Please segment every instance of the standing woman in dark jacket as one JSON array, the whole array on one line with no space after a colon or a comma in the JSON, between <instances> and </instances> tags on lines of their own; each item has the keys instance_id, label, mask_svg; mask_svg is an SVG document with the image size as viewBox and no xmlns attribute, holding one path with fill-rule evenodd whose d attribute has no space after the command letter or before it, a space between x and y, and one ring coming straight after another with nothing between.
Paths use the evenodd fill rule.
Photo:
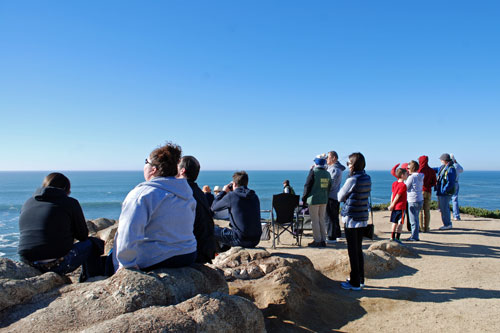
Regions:
<instances>
[{"instance_id":1,"label":"standing woman in dark jacket","mask_svg":"<svg viewBox=\"0 0 500 333\"><path fill-rule=\"evenodd\" d=\"M18 252L22 261L29 264L43 272L51 271L62 275L73 271L83 264L80 278L81 283L91 276L99 275L99 251L94 248L94 242L89 239L87 225L80 204L76 199L69 197L71 187L69 179L61 173L52 173L45 177L41 188L37 189L33 196L26 201L21 210L19 221L20 238ZM81 242L74 243L75 238Z\"/></svg>"},{"instance_id":2,"label":"standing woman in dark jacket","mask_svg":"<svg viewBox=\"0 0 500 333\"><path fill-rule=\"evenodd\" d=\"M362 249L362 241L364 228L367 226L369 215L369 200L371 189L371 177L365 173L365 158L360 152L350 154L348 165L350 170L350 174L344 185L340 190L338 194L338 202L344 202L341 213L345 228L345 232L351 269L350 278L345 282L341 283L342 289L359 290L364 286L364 261Z\"/></svg>"}]
</instances>

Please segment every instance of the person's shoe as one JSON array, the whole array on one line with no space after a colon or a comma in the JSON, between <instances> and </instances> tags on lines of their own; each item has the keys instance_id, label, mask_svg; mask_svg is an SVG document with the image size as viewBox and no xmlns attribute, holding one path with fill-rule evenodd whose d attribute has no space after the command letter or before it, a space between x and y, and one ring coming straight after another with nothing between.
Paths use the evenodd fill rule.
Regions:
<instances>
[{"instance_id":1,"label":"person's shoe","mask_svg":"<svg viewBox=\"0 0 500 333\"><path fill-rule=\"evenodd\" d=\"M327 242L324 241L320 242L318 247L326 247L326 243Z\"/></svg>"},{"instance_id":2,"label":"person's shoe","mask_svg":"<svg viewBox=\"0 0 500 333\"><path fill-rule=\"evenodd\" d=\"M328 244L334 244L338 242L334 239L327 239L326 242Z\"/></svg>"},{"instance_id":3,"label":"person's shoe","mask_svg":"<svg viewBox=\"0 0 500 333\"><path fill-rule=\"evenodd\" d=\"M360 283L360 288L364 288L365 286L365 284L364 283ZM350 279L348 278L347 277L346 282L350 283Z\"/></svg>"},{"instance_id":4,"label":"person's shoe","mask_svg":"<svg viewBox=\"0 0 500 333\"><path fill-rule=\"evenodd\" d=\"M452 229L452 225L448 225L446 226L444 225L440 227L439 230L448 230Z\"/></svg>"},{"instance_id":5,"label":"person's shoe","mask_svg":"<svg viewBox=\"0 0 500 333\"><path fill-rule=\"evenodd\" d=\"M350 290L359 291L361 290L361 287L356 287L352 286L349 282L342 282L341 284L341 288L346 290Z\"/></svg>"},{"instance_id":6,"label":"person's shoe","mask_svg":"<svg viewBox=\"0 0 500 333\"><path fill-rule=\"evenodd\" d=\"M456 221L461 221L461 218L459 217L455 218L455 217L451 220Z\"/></svg>"},{"instance_id":7,"label":"person's shoe","mask_svg":"<svg viewBox=\"0 0 500 333\"><path fill-rule=\"evenodd\" d=\"M341 242L343 239L341 237L337 237L339 238L336 238L336 242Z\"/></svg>"},{"instance_id":8,"label":"person's shoe","mask_svg":"<svg viewBox=\"0 0 500 333\"><path fill-rule=\"evenodd\" d=\"M402 244L402 241L399 239L393 239L393 241L398 242L396 243Z\"/></svg>"},{"instance_id":9,"label":"person's shoe","mask_svg":"<svg viewBox=\"0 0 500 333\"><path fill-rule=\"evenodd\" d=\"M320 247L321 242L320 244L320 242L316 242L314 241L310 243L306 246L311 247Z\"/></svg>"},{"instance_id":10,"label":"person's shoe","mask_svg":"<svg viewBox=\"0 0 500 333\"><path fill-rule=\"evenodd\" d=\"M419 241L419 239L416 239L412 237L409 238L405 241Z\"/></svg>"}]
</instances>

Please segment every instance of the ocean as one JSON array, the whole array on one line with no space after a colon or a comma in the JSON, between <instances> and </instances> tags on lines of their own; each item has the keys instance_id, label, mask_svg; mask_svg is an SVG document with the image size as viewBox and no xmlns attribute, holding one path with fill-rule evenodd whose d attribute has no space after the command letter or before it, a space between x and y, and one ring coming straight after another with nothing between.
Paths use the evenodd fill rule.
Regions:
<instances>
[{"instance_id":1,"label":"ocean","mask_svg":"<svg viewBox=\"0 0 500 333\"><path fill-rule=\"evenodd\" d=\"M143 181L143 175L142 171L69 171L64 173L72 183L71 196L79 200L87 220L102 217L113 219L119 218L122 202L130 190L139 183ZM23 204L41 184L48 172L0 172L0 256L17 260L17 246L19 237L18 224L20 210ZM500 171L465 171L460 177L460 183L459 204L465 206L472 206L492 210L500 209ZM249 188L254 189L261 201L261 209L270 209L272 194L281 193L283 180L288 179L298 195L302 193L307 171L249 171ZM391 185L395 178L387 171L368 171L373 183L372 194L373 204L389 202L391 194ZM202 171L197 182L200 187L207 184L212 188L216 185L222 186L230 182L233 171ZM347 177L346 171L343 178Z\"/></svg>"}]
</instances>

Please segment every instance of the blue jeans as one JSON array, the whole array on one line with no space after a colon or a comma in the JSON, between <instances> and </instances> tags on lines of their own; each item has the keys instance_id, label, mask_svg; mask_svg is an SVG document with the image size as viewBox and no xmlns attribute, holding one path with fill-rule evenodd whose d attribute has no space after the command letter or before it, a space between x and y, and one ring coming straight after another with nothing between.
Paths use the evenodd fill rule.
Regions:
<instances>
[{"instance_id":1,"label":"blue jeans","mask_svg":"<svg viewBox=\"0 0 500 333\"><path fill-rule=\"evenodd\" d=\"M253 241L244 241L239 239L232 229L228 228L222 228L218 226L214 226L214 235L216 240L223 245L230 246L236 246L252 248L256 246L259 243L260 239L257 242Z\"/></svg>"},{"instance_id":2,"label":"blue jeans","mask_svg":"<svg viewBox=\"0 0 500 333\"><path fill-rule=\"evenodd\" d=\"M443 195L438 197L439 208L440 210L441 216L443 223L444 226L450 226L452 225L450 215L450 204L451 196L449 195Z\"/></svg>"},{"instance_id":3,"label":"blue jeans","mask_svg":"<svg viewBox=\"0 0 500 333\"><path fill-rule=\"evenodd\" d=\"M458 201L459 187L459 183L457 182L455 186L456 191L455 193L451 198L453 211L453 215L456 220L460 219L460 214Z\"/></svg>"},{"instance_id":4,"label":"blue jeans","mask_svg":"<svg viewBox=\"0 0 500 333\"><path fill-rule=\"evenodd\" d=\"M410 202L408 203L409 207L409 215L408 213L410 223L411 225L411 238L416 239L414 240L419 240L419 217L420 209L421 211L423 205L423 201L419 201L421 202Z\"/></svg>"},{"instance_id":5,"label":"blue jeans","mask_svg":"<svg viewBox=\"0 0 500 333\"><path fill-rule=\"evenodd\" d=\"M44 273L50 271L63 275L74 271L80 266L82 266L82 271L80 275L79 281L84 282L87 278L99 275L101 275L101 266L98 255L94 252L93 245L90 239L89 239L75 243L70 251L63 257L61 262L56 265L49 268L44 264L33 263L33 266Z\"/></svg>"}]
</instances>

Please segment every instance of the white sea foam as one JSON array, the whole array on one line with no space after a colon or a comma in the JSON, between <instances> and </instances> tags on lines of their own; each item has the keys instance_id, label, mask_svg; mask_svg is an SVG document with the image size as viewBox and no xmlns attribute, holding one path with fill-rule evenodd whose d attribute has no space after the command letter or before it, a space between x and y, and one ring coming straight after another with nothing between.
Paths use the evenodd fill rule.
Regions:
<instances>
[{"instance_id":1,"label":"white sea foam","mask_svg":"<svg viewBox=\"0 0 500 333\"><path fill-rule=\"evenodd\" d=\"M19 242L19 233L6 233L8 234L4 234L0 235L0 248L6 248L13 247L17 247Z\"/></svg>"}]
</instances>

